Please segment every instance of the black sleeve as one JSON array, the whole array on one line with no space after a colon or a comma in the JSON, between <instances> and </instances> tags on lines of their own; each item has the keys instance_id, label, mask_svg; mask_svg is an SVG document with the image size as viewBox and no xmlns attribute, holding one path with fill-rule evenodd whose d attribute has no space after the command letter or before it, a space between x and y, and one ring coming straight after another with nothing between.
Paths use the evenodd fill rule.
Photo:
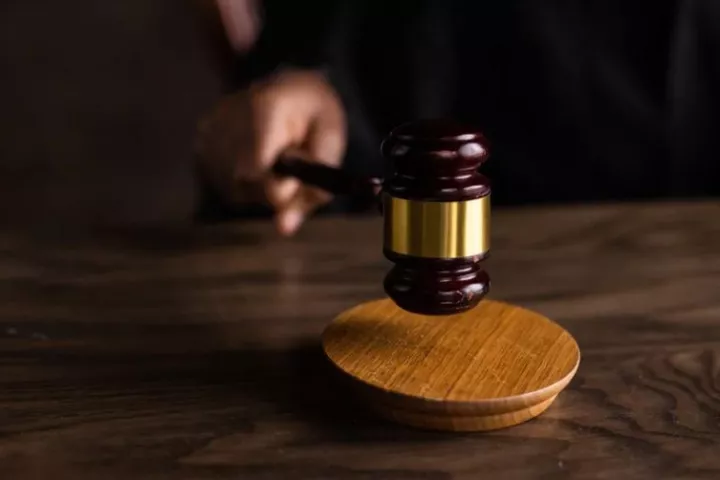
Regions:
<instances>
[{"instance_id":1,"label":"black sleeve","mask_svg":"<svg viewBox=\"0 0 720 480\"><path fill-rule=\"evenodd\" d=\"M241 86L283 67L310 68L325 68L331 61L331 56L342 41L342 34L350 25L343 25L352 17L340 12L346 12L353 2L340 0L316 0L308 1L286 0L268 0L260 3L261 30L255 45L248 54L237 59L234 71L235 76L234 81L235 86Z\"/></svg>"}]
</instances>

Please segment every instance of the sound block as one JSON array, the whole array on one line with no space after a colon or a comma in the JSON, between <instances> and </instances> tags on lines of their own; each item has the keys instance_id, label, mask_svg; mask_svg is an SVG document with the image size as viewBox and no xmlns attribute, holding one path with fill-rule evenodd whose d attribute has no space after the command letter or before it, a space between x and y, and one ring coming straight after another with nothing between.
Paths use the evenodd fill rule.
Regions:
<instances>
[{"instance_id":1,"label":"sound block","mask_svg":"<svg viewBox=\"0 0 720 480\"><path fill-rule=\"evenodd\" d=\"M381 299L358 305L340 314L323 332L322 341L325 354L379 414L395 422L422 428L451 431L487 431L516 425L536 417L546 410L576 374L580 360L579 348L573 337L559 325L536 312L506 303L486 299L473 309L462 313L442 316L413 314L401 309L391 299Z\"/></svg>"}]
</instances>

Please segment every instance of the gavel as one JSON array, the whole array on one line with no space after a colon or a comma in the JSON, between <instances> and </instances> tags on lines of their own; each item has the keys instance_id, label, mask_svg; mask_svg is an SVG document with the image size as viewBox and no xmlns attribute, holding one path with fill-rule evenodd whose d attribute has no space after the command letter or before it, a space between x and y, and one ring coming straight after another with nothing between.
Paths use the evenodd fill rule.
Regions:
<instances>
[{"instance_id":1,"label":"gavel","mask_svg":"<svg viewBox=\"0 0 720 480\"><path fill-rule=\"evenodd\" d=\"M280 158L273 168L277 176L289 176L333 194L376 199L384 218L383 255L395 265L387 274L383 284L386 294L401 308L409 312L427 315L446 315L464 312L476 306L489 291L490 278L480 264L489 254L490 183L478 170L488 157L488 142L481 131L447 120L423 120L399 125L381 142L380 150L392 173L382 179L357 177L339 169L294 158Z\"/></svg>"}]
</instances>

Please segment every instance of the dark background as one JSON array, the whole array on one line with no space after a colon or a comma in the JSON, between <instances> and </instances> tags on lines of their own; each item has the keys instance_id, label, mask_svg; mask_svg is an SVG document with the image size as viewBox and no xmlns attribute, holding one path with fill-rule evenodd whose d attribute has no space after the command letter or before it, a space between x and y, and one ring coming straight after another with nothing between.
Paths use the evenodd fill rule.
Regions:
<instances>
[{"instance_id":1,"label":"dark background","mask_svg":"<svg viewBox=\"0 0 720 480\"><path fill-rule=\"evenodd\" d=\"M720 190L720 173L718 124L720 76L720 9L714 0L611 1L565 2L510 2L492 11L473 3L474 13L462 16L465 39L483 38L499 47L492 61L470 50L457 50L465 90L482 84L482 107L467 103L469 111L485 111L497 146L489 171L497 198L537 203L545 194L545 185L555 185L556 199L604 200L609 199L646 199L716 195ZM0 221L36 224L126 224L191 221L201 198L193 167L193 137L197 118L237 81L238 63L232 61L213 17L202 13L201 1L164 0L108 2L87 0L5 0L0 7ZM423 89L443 81L446 38L438 26L442 16L429 7L433 2L416 2L412 15L396 3L343 1L341 20L327 28L354 42L348 50L335 49L335 65L346 65L337 87L349 90L359 78L364 88L352 101L371 112L377 128L370 133L355 125L352 135L371 139L354 151L356 164L368 156L389 126L409 115L439 112L440 97L425 95ZM308 49L319 33L292 26L298 15L320 22L313 12L303 13L305 2L286 2L268 1L274 27L259 42L272 53L262 59L272 64L287 46ZM404 52L386 48L388 40L425 42L417 49L421 75L397 62L385 76L374 69L379 51L400 60ZM381 104L379 92L387 94L408 90L427 101L393 113L407 98ZM580 183L572 186L572 180L581 178L599 194ZM289 5L298 11L282 17ZM591 164L601 175L583 170ZM505 75L490 75L500 67Z\"/></svg>"}]
</instances>

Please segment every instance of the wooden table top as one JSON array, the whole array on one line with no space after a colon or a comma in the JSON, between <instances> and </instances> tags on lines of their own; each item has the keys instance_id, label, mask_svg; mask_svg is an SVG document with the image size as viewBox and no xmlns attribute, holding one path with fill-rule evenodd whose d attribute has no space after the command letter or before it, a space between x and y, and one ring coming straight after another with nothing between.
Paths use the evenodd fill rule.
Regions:
<instances>
[{"instance_id":1,"label":"wooden table top","mask_svg":"<svg viewBox=\"0 0 720 480\"><path fill-rule=\"evenodd\" d=\"M7 233L0 237L0 477L11 479L360 479L478 479L494 473L505 478L720 478L720 202L494 210L492 254L488 267L494 283L491 296L537 310L561 324L576 337L584 358L575 380L542 417L511 429L481 434L458 434L421 431L385 422L367 413L353 397L333 382L319 349L319 334L336 313L359 302L382 296L382 279L389 265L380 253L381 219L315 218L295 239L277 239L269 223L236 224L80 238Z\"/></svg>"}]
</instances>

